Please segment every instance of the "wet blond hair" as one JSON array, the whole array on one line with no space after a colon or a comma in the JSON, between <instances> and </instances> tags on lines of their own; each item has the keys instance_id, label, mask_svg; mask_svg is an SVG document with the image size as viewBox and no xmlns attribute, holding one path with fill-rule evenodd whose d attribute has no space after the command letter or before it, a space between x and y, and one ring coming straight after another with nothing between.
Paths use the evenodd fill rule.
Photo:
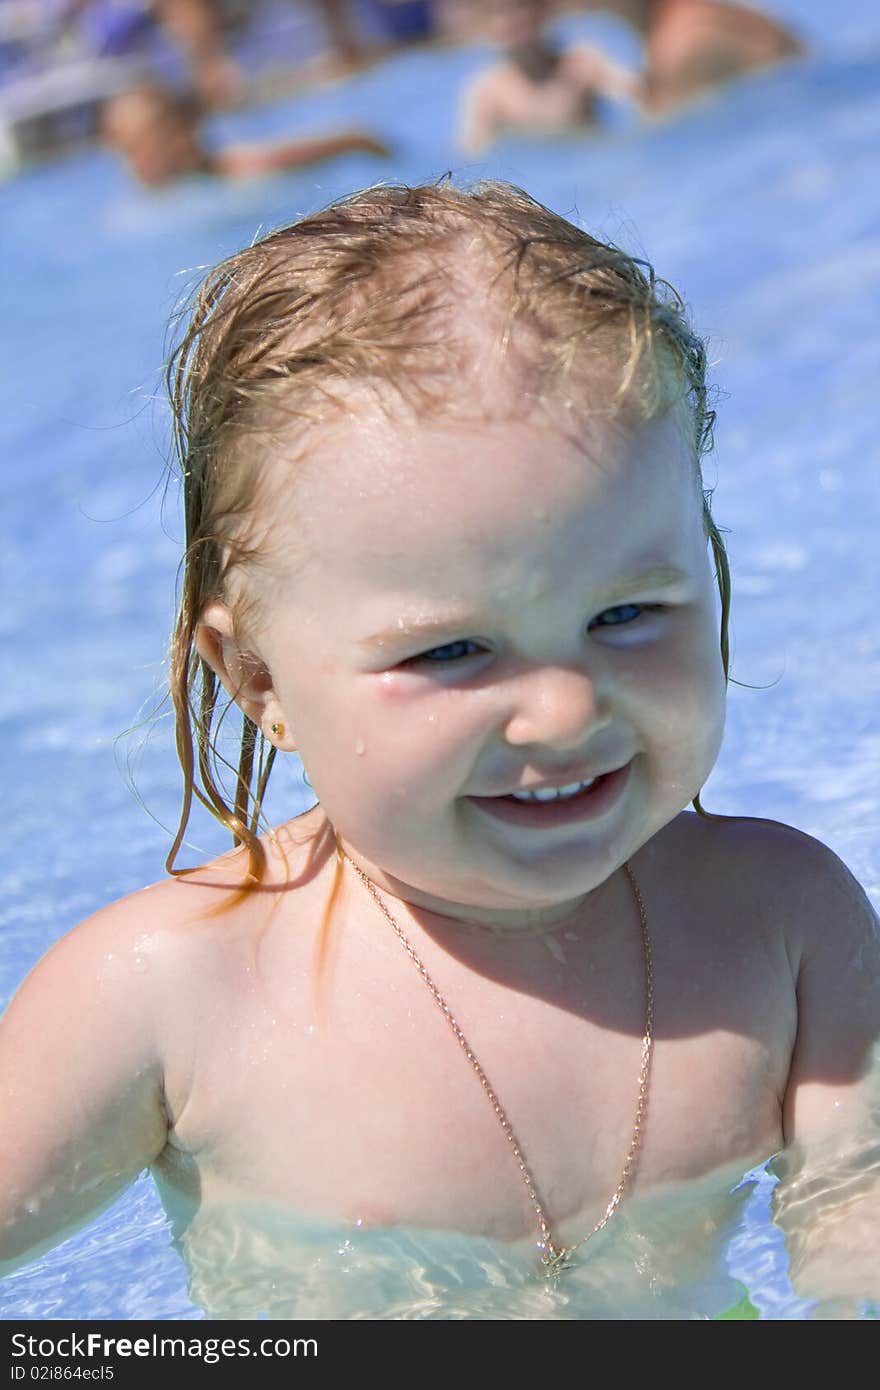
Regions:
<instances>
[{"instance_id":1,"label":"wet blond hair","mask_svg":"<svg viewBox=\"0 0 880 1390\"><path fill-rule=\"evenodd\" d=\"M225 762L216 745L216 730L229 705L220 706L218 678L196 649L197 628L207 603L231 599L230 575L242 571L232 617L243 625L247 569L259 560L259 547L247 539L261 484L260 450L252 445L279 427L307 432L346 406L346 392L367 387L385 402L402 398L418 411L456 412L474 395L466 366L475 340L487 332L512 373L527 373L527 397L581 405L583 414L626 409L650 420L681 403L687 410L706 533L714 558L721 601L720 655L727 676L730 581L725 549L702 482L700 459L711 448L714 414L708 404L705 345L689 326L680 297L647 263L595 238L514 187L493 180L462 190L446 180L422 187L380 186L361 191L268 235L224 261L206 277L196 294L168 368L175 448L184 486L185 548L181 600L171 648L170 679L184 789L181 819L166 866L172 872L197 797L247 850L250 881L261 880L266 856L258 837L263 800L275 753L245 714L237 768ZM468 300L479 290L485 298L469 315ZM223 766L235 776L231 794L224 787Z\"/></svg>"}]
</instances>

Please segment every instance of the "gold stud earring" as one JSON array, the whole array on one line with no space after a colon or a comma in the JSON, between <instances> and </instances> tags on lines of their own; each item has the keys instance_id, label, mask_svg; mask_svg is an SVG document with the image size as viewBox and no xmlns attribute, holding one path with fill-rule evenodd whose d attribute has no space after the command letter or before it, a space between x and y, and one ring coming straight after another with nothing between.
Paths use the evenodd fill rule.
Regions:
<instances>
[{"instance_id":1,"label":"gold stud earring","mask_svg":"<svg viewBox=\"0 0 880 1390\"><path fill-rule=\"evenodd\" d=\"M276 723L271 724L271 730L273 734L279 737L283 735L284 731L284 724Z\"/></svg>"}]
</instances>

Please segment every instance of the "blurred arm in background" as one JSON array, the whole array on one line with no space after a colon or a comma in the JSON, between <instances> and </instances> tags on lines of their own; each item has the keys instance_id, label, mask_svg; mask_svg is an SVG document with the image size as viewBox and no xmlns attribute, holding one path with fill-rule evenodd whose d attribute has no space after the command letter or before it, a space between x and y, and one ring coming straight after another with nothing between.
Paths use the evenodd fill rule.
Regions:
<instances>
[{"instance_id":1,"label":"blurred arm in background","mask_svg":"<svg viewBox=\"0 0 880 1390\"><path fill-rule=\"evenodd\" d=\"M201 108L194 96L176 92L158 83L145 83L107 100L102 113L101 132L104 143L122 157L130 173L145 186L159 187L196 173L233 177L249 177L312 164L344 153L363 152L384 156L390 153L383 143L364 131L351 129L324 135L304 136L292 141L234 145L216 151L207 149L202 142L200 128Z\"/></svg>"},{"instance_id":2,"label":"blurred arm in background","mask_svg":"<svg viewBox=\"0 0 880 1390\"><path fill-rule=\"evenodd\" d=\"M556 11L606 11L614 13L633 27L645 42L645 60L641 98L645 110L658 115L748 71L759 69L804 54L804 46L790 31L755 7L721 0L581 0L572 4L557 0Z\"/></svg>"}]
</instances>

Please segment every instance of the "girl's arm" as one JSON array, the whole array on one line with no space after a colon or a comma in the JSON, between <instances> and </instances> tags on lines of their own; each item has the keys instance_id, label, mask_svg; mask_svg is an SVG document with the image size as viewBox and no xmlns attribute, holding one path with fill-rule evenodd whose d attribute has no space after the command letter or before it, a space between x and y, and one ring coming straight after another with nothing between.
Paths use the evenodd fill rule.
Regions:
<instances>
[{"instance_id":1,"label":"girl's arm","mask_svg":"<svg viewBox=\"0 0 880 1390\"><path fill-rule=\"evenodd\" d=\"M792 964L797 978L798 1030L784 1105L784 1127L787 1149L776 1165L782 1179L775 1195L775 1220L785 1233L794 1287L803 1297L833 1300L880 1298L880 927L867 897L846 868L829 850L804 836L791 884L796 909L792 916Z\"/></svg>"},{"instance_id":2,"label":"girl's arm","mask_svg":"<svg viewBox=\"0 0 880 1390\"><path fill-rule=\"evenodd\" d=\"M55 945L28 976L0 1022L0 1275L68 1236L121 1192L164 1148L168 1127L163 1101L163 1070L158 1041L158 994L147 915L152 894L128 898L88 920Z\"/></svg>"}]
</instances>

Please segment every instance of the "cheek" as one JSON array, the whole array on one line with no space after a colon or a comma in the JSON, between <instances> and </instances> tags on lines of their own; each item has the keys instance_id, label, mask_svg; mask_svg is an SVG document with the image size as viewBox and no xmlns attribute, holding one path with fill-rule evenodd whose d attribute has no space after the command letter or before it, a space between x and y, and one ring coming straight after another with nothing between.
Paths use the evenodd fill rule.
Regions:
<instances>
[{"instance_id":1,"label":"cheek","mask_svg":"<svg viewBox=\"0 0 880 1390\"><path fill-rule=\"evenodd\" d=\"M723 728L726 698L725 683L717 633L709 617L696 616L694 622L672 634L650 654L650 659L629 674L630 693L642 704L642 717L650 721L663 746L674 757L690 747L696 755L701 749L715 757Z\"/></svg>"},{"instance_id":2,"label":"cheek","mask_svg":"<svg viewBox=\"0 0 880 1390\"><path fill-rule=\"evenodd\" d=\"M360 676L342 683L330 672L291 696L291 705L299 710L299 722L293 720L298 746L316 791L320 782L349 786L354 794L382 796L395 786L427 787L447 778L454 784L473 757L472 747L480 736L479 724L451 694L396 672Z\"/></svg>"},{"instance_id":3,"label":"cheek","mask_svg":"<svg viewBox=\"0 0 880 1390\"><path fill-rule=\"evenodd\" d=\"M378 725L405 736L416 736L428 726L438 731L457 728L462 732L471 724L479 721L478 703L468 694L421 676L407 672L391 671L369 678L361 687L357 706Z\"/></svg>"},{"instance_id":4,"label":"cheek","mask_svg":"<svg viewBox=\"0 0 880 1390\"><path fill-rule=\"evenodd\" d=\"M357 706L357 715L365 731L370 728L377 751L400 764L432 771L436 779L439 765L448 769L454 778L459 763L467 760L474 743L479 741L484 731L479 712L473 701L459 698L456 693L397 673L385 673L364 692Z\"/></svg>"},{"instance_id":5,"label":"cheek","mask_svg":"<svg viewBox=\"0 0 880 1390\"><path fill-rule=\"evenodd\" d=\"M701 781L707 776L717 757L723 733L726 709L726 688L717 632L708 622L681 642L661 680L666 694L670 739L670 752L680 760L692 761Z\"/></svg>"}]
</instances>

